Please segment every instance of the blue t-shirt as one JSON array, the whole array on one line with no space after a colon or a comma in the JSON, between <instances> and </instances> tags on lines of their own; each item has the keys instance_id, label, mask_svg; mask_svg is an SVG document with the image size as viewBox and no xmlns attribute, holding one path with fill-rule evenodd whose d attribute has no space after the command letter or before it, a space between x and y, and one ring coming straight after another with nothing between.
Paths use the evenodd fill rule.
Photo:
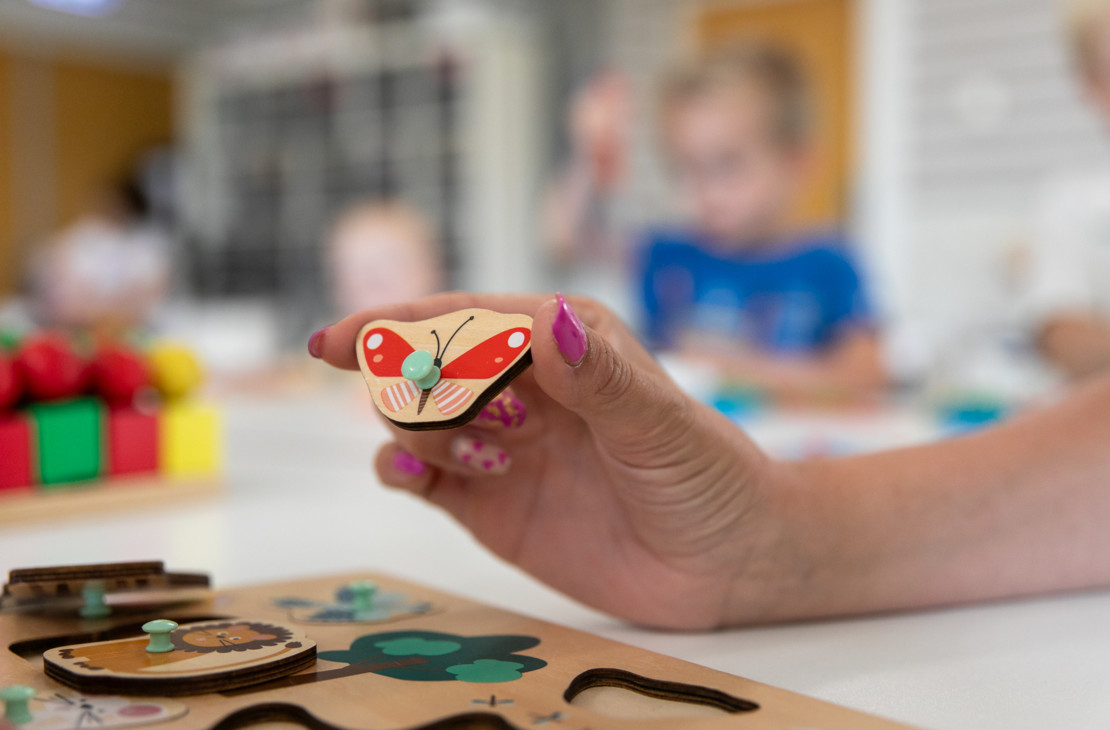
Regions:
<instances>
[{"instance_id":1,"label":"blue t-shirt","mask_svg":"<svg viewBox=\"0 0 1110 730\"><path fill-rule=\"evenodd\" d=\"M660 232L649 237L640 264L646 336L654 347L674 347L683 334L698 334L741 343L777 353L810 353L830 346L846 329L871 325L873 314L858 271L844 240L837 236L810 237L768 250L729 252L715 252L689 232Z\"/></svg>"}]
</instances>

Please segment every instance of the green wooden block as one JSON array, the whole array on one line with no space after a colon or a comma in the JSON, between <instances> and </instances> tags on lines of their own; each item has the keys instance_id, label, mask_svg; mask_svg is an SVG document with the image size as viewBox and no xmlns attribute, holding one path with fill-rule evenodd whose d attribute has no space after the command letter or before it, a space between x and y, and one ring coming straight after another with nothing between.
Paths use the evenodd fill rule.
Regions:
<instances>
[{"instance_id":1,"label":"green wooden block","mask_svg":"<svg viewBox=\"0 0 1110 730\"><path fill-rule=\"evenodd\" d=\"M104 415L102 406L96 399L84 398L64 402L36 404L30 408L36 427L41 483L48 486L97 478L102 473L102 427Z\"/></svg>"}]
</instances>

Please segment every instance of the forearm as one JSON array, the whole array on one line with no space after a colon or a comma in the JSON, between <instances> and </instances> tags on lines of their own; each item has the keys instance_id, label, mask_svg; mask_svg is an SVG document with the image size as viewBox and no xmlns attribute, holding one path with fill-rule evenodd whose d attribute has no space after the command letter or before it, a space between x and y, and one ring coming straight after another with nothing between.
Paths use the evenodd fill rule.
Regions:
<instances>
[{"instance_id":1,"label":"forearm","mask_svg":"<svg viewBox=\"0 0 1110 730\"><path fill-rule=\"evenodd\" d=\"M1071 315L1058 317L1047 323L1040 333L1039 343L1042 351L1048 359L1072 377L1085 377L1110 368L1110 324L1102 319L1087 315Z\"/></svg>"},{"instance_id":2,"label":"forearm","mask_svg":"<svg viewBox=\"0 0 1110 730\"><path fill-rule=\"evenodd\" d=\"M788 357L744 352L721 356L719 363L727 377L753 384L779 397L818 396L832 393L854 395L872 392L881 388L886 383L886 376L881 363L877 343L869 340L853 342L834 351L805 358Z\"/></svg>"},{"instance_id":3,"label":"forearm","mask_svg":"<svg viewBox=\"0 0 1110 730\"><path fill-rule=\"evenodd\" d=\"M774 619L909 608L1110 584L1110 377L1074 392L1066 401L1046 410L1027 414L992 430L923 447L859 457L779 466L772 498L798 577Z\"/></svg>"}]
</instances>

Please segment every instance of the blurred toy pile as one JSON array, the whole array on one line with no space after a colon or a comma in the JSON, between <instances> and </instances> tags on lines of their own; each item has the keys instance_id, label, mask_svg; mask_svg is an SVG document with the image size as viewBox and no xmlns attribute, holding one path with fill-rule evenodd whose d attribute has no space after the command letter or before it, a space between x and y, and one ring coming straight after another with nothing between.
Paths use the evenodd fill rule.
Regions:
<instances>
[{"instance_id":1,"label":"blurred toy pile","mask_svg":"<svg viewBox=\"0 0 1110 730\"><path fill-rule=\"evenodd\" d=\"M9 334L0 335L0 505L6 496L37 491L54 491L82 484L102 484L115 478L140 476L188 479L212 477L219 471L221 458L219 410L196 399L196 392L203 380L203 371L195 355L184 346L163 342L139 348L122 339L84 342L48 332L35 332L22 337Z\"/></svg>"}]
</instances>

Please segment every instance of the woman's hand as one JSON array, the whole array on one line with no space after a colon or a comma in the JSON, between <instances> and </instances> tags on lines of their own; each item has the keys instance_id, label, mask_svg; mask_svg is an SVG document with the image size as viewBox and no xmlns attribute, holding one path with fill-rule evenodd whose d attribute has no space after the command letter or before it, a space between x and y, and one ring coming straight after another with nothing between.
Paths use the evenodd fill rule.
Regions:
<instances>
[{"instance_id":1,"label":"woman's hand","mask_svg":"<svg viewBox=\"0 0 1110 730\"><path fill-rule=\"evenodd\" d=\"M783 577L795 574L781 563L789 553L776 547L780 536L768 504L774 468L729 420L682 394L615 316L595 302L523 296L481 296L456 293L355 314L314 336L309 350L336 367L356 370L355 341L361 326L374 319L422 320L472 306L533 316L532 366L474 422L456 431L410 432L393 427L395 441L379 452L376 466L383 483L418 494L448 511L495 553L570 596L627 620L659 627L701 629L780 615L775 603L784 600Z\"/></svg>"}]
</instances>

